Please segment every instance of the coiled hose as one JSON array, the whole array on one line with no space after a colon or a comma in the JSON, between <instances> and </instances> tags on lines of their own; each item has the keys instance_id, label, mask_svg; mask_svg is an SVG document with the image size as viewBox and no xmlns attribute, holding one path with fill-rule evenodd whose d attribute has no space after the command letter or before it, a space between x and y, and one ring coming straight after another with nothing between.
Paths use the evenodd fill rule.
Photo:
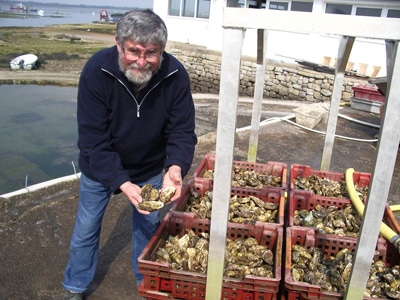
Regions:
<instances>
[{"instance_id":1,"label":"coiled hose","mask_svg":"<svg viewBox=\"0 0 400 300\"><path fill-rule=\"evenodd\" d=\"M348 168L345 173L345 177L346 187L349 194L350 198L358 213L363 216L364 209L364 205L360 199L356 190L354 184L353 176L354 170L353 168ZM381 222L380 228L380 232L383 237L387 240L391 242L398 250L400 253L400 236L387 225L385 223Z\"/></svg>"}]
</instances>

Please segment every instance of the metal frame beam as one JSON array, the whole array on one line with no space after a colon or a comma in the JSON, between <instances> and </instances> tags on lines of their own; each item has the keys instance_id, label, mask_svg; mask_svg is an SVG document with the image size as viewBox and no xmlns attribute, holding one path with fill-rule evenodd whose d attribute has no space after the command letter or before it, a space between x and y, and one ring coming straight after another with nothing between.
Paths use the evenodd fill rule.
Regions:
<instances>
[{"instance_id":1,"label":"metal frame beam","mask_svg":"<svg viewBox=\"0 0 400 300\"><path fill-rule=\"evenodd\" d=\"M337 64L335 71L333 90L332 94L325 138L325 142L322 156L321 167L321 171L329 171L333 149L335 135L339 110L340 102L342 93L345 71L346 66L348 61L355 38L353 37L343 36L340 41L338 53Z\"/></svg>"},{"instance_id":2,"label":"metal frame beam","mask_svg":"<svg viewBox=\"0 0 400 300\"><path fill-rule=\"evenodd\" d=\"M329 169L334 135L336 124L339 96L342 87L344 71L355 37L381 39L387 41L388 87L387 97L374 168L362 226L353 266L352 273L358 276L351 276L345 299L362 299L379 230L394 168L400 137L398 126L400 119L400 86L391 83L400 82L400 56L397 50L400 37L400 20L396 19L309 13L253 9L224 8L223 23L223 41L217 135L215 173L210 235L210 248L207 275L206 300L220 299L222 288L231 181L231 170L233 159L235 136L238 96L241 51L246 28L281 31L330 34L342 36L340 44L329 122L327 139L325 140L323 168Z\"/></svg>"},{"instance_id":3,"label":"metal frame beam","mask_svg":"<svg viewBox=\"0 0 400 300\"><path fill-rule=\"evenodd\" d=\"M213 205L211 217L208 263L206 289L206 299L209 300L221 299L224 264L228 218L231 183L231 177L235 137L238 96L241 53L245 31L242 28L236 29L229 28L224 30L223 43L223 48L230 50L222 52L221 73L221 82L217 129L216 154L214 182L214 187L219 187L213 189Z\"/></svg>"},{"instance_id":4,"label":"metal frame beam","mask_svg":"<svg viewBox=\"0 0 400 300\"><path fill-rule=\"evenodd\" d=\"M268 31L263 29L258 29L257 54L257 60L256 73L253 106L251 124L250 135L249 139L248 160L250 162L256 162L258 147L258 141L261 115L263 94L264 89L266 64Z\"/></svg>"},{"instance_id":5,"label":"metal frame beam","mask_svg":"<svg viewBox=\"0 0 400 300\"><path fill-rule=\"evenodd\" d=\"M386 101L383 120L379 137L376 159L369 191L359 238L355 254L354 262L347 290L346 299L363 299L364 293L368 278L377 239L379 235L380 226L389 192L400 140L400 132L398 126L400 122L400 86L392 83L400 82L400 53L397 48L398 43L396 43L396 47L391 49L392 53L388 55L388 60L393 59L393 65L389 67L394 71L389 73L388 80L388 89L389 93L386 96Z\"/></svg>"}]
</instances>

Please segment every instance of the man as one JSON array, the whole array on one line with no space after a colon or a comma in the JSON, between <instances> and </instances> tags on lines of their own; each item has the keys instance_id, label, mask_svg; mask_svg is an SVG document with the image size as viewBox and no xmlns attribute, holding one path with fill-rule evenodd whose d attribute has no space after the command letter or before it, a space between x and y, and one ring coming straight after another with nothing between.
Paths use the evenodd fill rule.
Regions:
<instances>
[{"instance_id":1,"label":"man","mask_svg":"<svg viewBox=\"0 0 400 300\"><path fill-rule=\"evenodd\" d=\"M79 137L78 144L80 150L79 161L81 171L80 186L80 195L75 226L71 240L69 260L65 272L63 286L67 291L64 299L83 299L83 294L93 278L97 262L101 224L106 207L112 193L123 192L132 204L133 211L132 256L133 271L138 286L143 277L138 271L138 257L159 225L159 217L157 212L148 213L135 207L142 201L140 194L142 185L150 183L157 189L169 186L175 187L176 191L172 201L179 197L182 189L182 179L190 169L197 140L195 133L195 112L188 74L182 65L172 56L164 51L167 40L167 29L161 18L150 10L135 10L125 14L117 24L116 46L99 51L89 59L82 72L79 83L77 116Z\"/></svg>"}]
</instances>

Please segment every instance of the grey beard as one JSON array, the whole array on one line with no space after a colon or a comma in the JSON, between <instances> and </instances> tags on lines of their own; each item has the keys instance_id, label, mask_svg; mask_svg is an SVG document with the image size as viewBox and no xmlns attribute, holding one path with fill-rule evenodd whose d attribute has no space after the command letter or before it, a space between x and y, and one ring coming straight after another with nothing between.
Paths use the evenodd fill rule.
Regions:
<instances>
[{"instance_id":1,"label":"grey beard","mask_svg":"<svg viewBox=\"0 0 400 300\"><path fill-rule=\"evenodd\" d=\"M142 71L142 72L135 73L134 70L130 69L126 69L124 72L124 74L127 78L128 80L132 82L136 85L142 85L148 82L149 82L152 77L153 73L149 70L148 70L145 72Z\"/></svg>"}]
</instances>

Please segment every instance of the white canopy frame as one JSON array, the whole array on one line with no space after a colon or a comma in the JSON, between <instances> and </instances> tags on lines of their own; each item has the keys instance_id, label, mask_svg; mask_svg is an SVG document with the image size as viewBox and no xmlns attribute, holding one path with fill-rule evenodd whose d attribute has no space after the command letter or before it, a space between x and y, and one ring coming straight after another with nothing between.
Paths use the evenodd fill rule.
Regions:
<instances>
[{"instance_id":1,"label":"white canopy frame","mask_svg":"<svg viewBox=\"0 0 400 300\"><path fill-rule=\"evenodd\" d=\"M337 35L341 37L334 79L334 85L331 101L321 165L321 170L329 171L345 69L355 38L368 38L385 40L387 45L388 87L386 102L379 139L375 163L370 184L367 204L364 211L364 216L353 266L351 278L345 298L354 300L363 299L364 292L386 202L388 196L400 139L400 84L391 84L400 81L400 54L397 50L400 37L400 19L395 19L326 14L312 14L300 12L248 9L225 8L223 14L223 44L221 70L220 93L217 132L215 171L210 236L206 292L206 300L213 300L221 298L231 182L231 171L234 151L241 51L246 29L257 29L259 33L257 63L257 70L250 141L248 156L249 161L255 161L257 156L258 133L264 77L267 37L268 30L310 33L317 33Z\"/></svg>"}]
</instances>

